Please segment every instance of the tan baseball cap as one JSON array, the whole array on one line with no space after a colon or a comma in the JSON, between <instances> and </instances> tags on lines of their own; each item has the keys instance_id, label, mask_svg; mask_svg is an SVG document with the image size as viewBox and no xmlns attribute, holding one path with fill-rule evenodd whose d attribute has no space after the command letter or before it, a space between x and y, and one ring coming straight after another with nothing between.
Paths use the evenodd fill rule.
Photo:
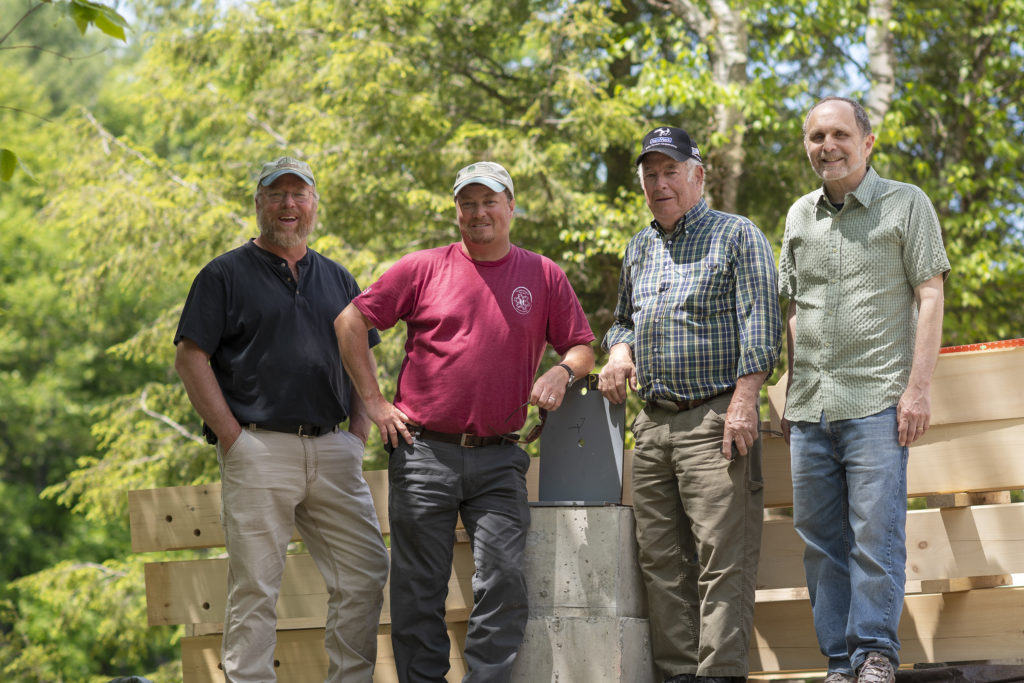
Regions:
<instances>
[{"instance_id":1,"label":"tan baseball cap","mask_svg":"<svg viewBox=\"0 0 1024 683\"><path fill-rule=\"evenodd\" d=\"M455 197L468 184L482 184L497 192L508 190L514 199L513 182L507 170L498 163L486 161L481 161L469 165L461 169L458 173L452 190Z\"/></svg>"}]
</instances>

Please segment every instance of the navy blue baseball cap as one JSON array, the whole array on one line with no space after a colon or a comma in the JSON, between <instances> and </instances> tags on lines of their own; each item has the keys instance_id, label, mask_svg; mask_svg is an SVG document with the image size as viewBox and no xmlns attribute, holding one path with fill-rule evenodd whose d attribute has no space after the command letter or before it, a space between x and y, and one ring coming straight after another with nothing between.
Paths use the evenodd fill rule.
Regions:
<instances>
[{"instance_id":1,"label":"navy blue baseball cap","mask_svg":"<svg viewBox=\"0 0 1024 683\"><path fill-rule=\"evenodd\" d=\"M644 137L641 151L635 162L639 166L645 155L651 152L659 152L681 162L691 158L702 164L702 159L698 147L683 129L672 127L660 127L651 131Z\"/></svg>"}]
</instances>

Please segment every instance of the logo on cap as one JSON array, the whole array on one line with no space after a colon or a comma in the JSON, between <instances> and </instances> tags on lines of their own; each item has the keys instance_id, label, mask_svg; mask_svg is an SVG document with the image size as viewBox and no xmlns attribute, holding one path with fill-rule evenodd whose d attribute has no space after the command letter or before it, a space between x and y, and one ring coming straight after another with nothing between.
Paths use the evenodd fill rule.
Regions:
<instances>
[{"instance_id":1,"label":"logo on cap","mask_svg":"<svg viewBox=\"0 0 1024 683\"><path fill-rule=\"evenodd\" d=\"M691 158L700 163L702 162L698 148L691 138L683 129L663 126L651 130L644 138L641 145L641 152L635 161L639 165L642 161L644 156L650 152L660 152L680 162Z\"/></svg>"}]
</instances>

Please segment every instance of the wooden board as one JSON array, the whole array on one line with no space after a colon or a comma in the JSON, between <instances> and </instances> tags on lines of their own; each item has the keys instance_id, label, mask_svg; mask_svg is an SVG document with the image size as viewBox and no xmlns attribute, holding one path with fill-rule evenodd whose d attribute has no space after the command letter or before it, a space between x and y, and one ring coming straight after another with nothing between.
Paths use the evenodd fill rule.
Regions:
<instances>
[{"instance_id":1,"label":"wooden board","mask_svg":"<svg viewBox=\"0 0 1024 683\"><path fill-rule=\"evenodd\" d=\"M1020 455L1024 450L1024 418L1018 418L933 426L911 449L908 470L908 495L915 497L949 493L1007 490L1024 488L1024 459Z\"/></svg>"},{"instance_id":2,"label":"wooden board","mask_svg":"<svg viewBox=\"0 0 1024 683\"><path fill-rule=\"evenodd\" d=\"M223 547L225 542L220 520L221 502L221 484L217 482L204 485L172 487L129 491L129 515L132 549L135 553L200 548ZM387 470L363 472L370 488L382 531L386 534L389 527L387 507ZM292 540L301 540L296 531Z\"/></svg>"},{"instance_id":3,"label":"wooden board","mask_svg":"<svg viewBox=\"0 0 1024 683\"><path fill-rule=\"evenodd\" d=\"M958 591L971 584L959 580L972 577L989 577L1024 572L1024 503L951 509L910 511L907 520L907 582L947 582ZM146 565L147 600L150 624L200 624L198 632L220 631L226 595L226 559L210 560L151 563ZM278 605L279 629L322 628L326 612L326 590L318 570L308 554L289 555ZM759 592L804 587L803 545L788 518L765 521L757 586ZM465 620L471 605L473 561L468 544L457 544L448 600L449 621ZM380 623L390 623L388 597ZM993 586L1006 583L990 581ZM920 590L929 590L927 583Z\"/></svg>"},{"instance_id":4,"label":"wooden board","mask_svg":"<svg viewBox=\"0 0 1024 683\"><path fill-rule=\"evenodd\" d=\"M174 487L129 491L129 511L132 551L137 553L199 548L224 547L224 536L220 521L220 482L203 485ZM386 470L363 471L372 495L382 533L389 534L388 501L388 476ZM527 475L528 500L537 500L539 468L539 460L533 457ZM301 540L296 532L292 540Z\"/></svg>"},{"instance_id":5,"label":"wooden board","mask_svg":"<svg viewBox=\"0 0 1024 683\"><path fill-rule=\"evenodd\" d=\"M1006 658L1007 654L1024 652L1024 587L977 590L948 595L919 595L907 597L899 631L902 644L901 657L904 665L921 662L970 661ZM755 610L755 632L750 651L751 673L775 671L811 671L824 669L825 662L817 647L809 604L805 599L758 604ZM277 679L298 683L323 681L326 670L326 656L323 649L323 629L279 632L275 657L280 663ZM183 680L187 683L204 683L223 680L218 671L220 636L203 636L182 639ZM391 683L395 680L388 636L382 633L378 642L378 668L374 678L375 683ZM458 655L464 642L464 625L451 625L450 632L453 641L452 668L447 681L459 681L464 671L464 664Z\"/></svg>"},{"instance_id":6,"label":"wooden board","mask_svg":"<svg viewBox=\"0 0 1024 683\"><path fill-rule=\"evenodd\" d=\"M226 601L227 559L217 559L148 563L145 567L148 618L150 625L199 624L198 632L221 631ZM325 623L328 595L321 575L308 553L287 556L278 607L278 630L322 628ZM456 544L446 606L448 622L467 621L472 604L472 576L475 569L469 544ZM384 604L380 624L390 624L389 587L384 588Z\"/></svg>"},{"instance_id":7,"label":"wooden board","mask_svg":"<svg viewBox=\"0 0 1024 683\"><path fill-rule=\"evenodd\" d=\"M940 354L933 375L931 394L932 413L931 424L936 425L1017 418L1024 417L1024 347ZM777 383L767 389L773 428L778 430L779 418L785 404L785 389L789 374L784 374Z\"/></svg>"},{"instance_id":8,"label":"wooden board","mask_svg":"<svg viewBox=\"0 0 1024 683\"><path fill-rule=\"evenodd\" d=\"M907 580L932 580L990 576L1024 572L1024 503L945 509L912 511L908 514L907 535L908 557Z\"/></svg>"},{"instance_id":9,"label":"wooden board","mask_svg":"<svg viewBox=\"0 0 1024 683\"><path fill-rule=\"evenodd\" d=\"M1024 587L975 590L952 594L928 594L907 596L899 631L902 664L1003 659L1024 651ZM809 602L805 600L758 603L755 609L755 632L750 652L750 672L823 670L826 663L817 646Z\"/></svg>"},{"instance_id":10,"label":"wooden board","mask_svg":"<svg viewBox=\"0 0 1024 683\"><path fill-rule=\"evenodd\" d=\"M958 580L973 577L990 577L1024 572L1024 503L961 508L909 511L907 518L907 582L925 582ZM805 587L803 564L803 543L793 528L791 518L767 520L764 524L757 584L758 591ZM963 582L955 581L947 585L962 590ZM1002 585L1006 581L989 581L989 585ZM925 591L940 584L922 586Z\"/></svg>"},{"instance_id":11,"label":"wooden board","mask_svg":"<svg viewBox=\"0 0 1024 683\"><path fill-rule=\"evenodd\" d=\"M277 680L292 683L320 683L326 678L328 664L323 644L325 631L321 628L279 632L275 656ZM183 683L223 683L224 678L219 668L221 641L220 634L199 637L183 638L182 643L182 661ZM374 683L398 683L388 628L382 627L378 640L378 653L376 667L373 679ZM461 655L465 640L465 624L449 625L448 635L452 643L450 659L451 668L445 680L451 683L458 683L466 673L465 663Z\"/></svg>"},{"instance_id":12,"label":"wooden board","mask_svg":"<svg viewBox=\"0 0 1024 683\"><path fill-rule=\"evenodd\" d=\"M938 425L933 427L911 447L908 468L908 497L920 497L948 493L1010 490L1024 488L1024 458L1019 456L1024 450L1024 417L1002 420ZM783 438L770 436L763 439L763 466L765 481L765 507L792 507L792 488L789 449Z\"/></svg>"},{"instance_id":13,"label":"wooden board","mask_svg":"<svg viewBox=\"0 0 1024 683\"><path fill-rule=\"evenodd\" d=\"M185 486L129 491L128 496L132 551L136 553L187 548L219 547L224 545L224 536L220 521L220 482L206 485Z\"/></svg>"}]
</instances>

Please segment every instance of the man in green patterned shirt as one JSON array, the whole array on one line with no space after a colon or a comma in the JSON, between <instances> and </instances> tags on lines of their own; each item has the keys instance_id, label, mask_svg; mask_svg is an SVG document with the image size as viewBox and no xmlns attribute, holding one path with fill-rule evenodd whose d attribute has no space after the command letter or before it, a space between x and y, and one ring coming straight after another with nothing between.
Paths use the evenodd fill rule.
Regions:
<instances>
[{"instance_id":1,"label":"man in green patterned shirt","mask_svg":"<svg viewBox=\"0 0 1024 683\"><path fill-rule=\"evenodd\" d=\"M904 601L905 566L906 472L909 446L929 428L930 385L940 343L943 306L943 281L950 269L934 207L918 187L881 178L868 164L875 138L863 106L850 99L829 97L815 104L804 123L804 143L811 165L823 181L822 187L799 199L789 210L779 267L781 294L789 299L787 334L790 372L783 430L790 444L794 495L794 525L806 544L804 561L819 646L829 662L826 683L892 683L899 660L898 626Z\"/></svg>"},{"instance_id":2,"label":"man in green patterned shirt","mask_svg":"<svg viewBox=\"0 0 1024 683\"><path fill-rule=\"evenodd\" d=\"M636 438L632 478L640 566L648 597L653 657L666 679L674 683L732 683L746 680L763 512L763 486L758 407L759 390L780 356L782 327L772 249L762 232L747 218L711 210L702 198L704 173L699 150L684 130L661 126L645 136L637 163L642 187L654 220L631 239L624 255L614 322L602 343L610 356L599 377L599 390L614 404L625 401L628 385L646 404L631 428Z\"/></svg>"}]
</instances>

